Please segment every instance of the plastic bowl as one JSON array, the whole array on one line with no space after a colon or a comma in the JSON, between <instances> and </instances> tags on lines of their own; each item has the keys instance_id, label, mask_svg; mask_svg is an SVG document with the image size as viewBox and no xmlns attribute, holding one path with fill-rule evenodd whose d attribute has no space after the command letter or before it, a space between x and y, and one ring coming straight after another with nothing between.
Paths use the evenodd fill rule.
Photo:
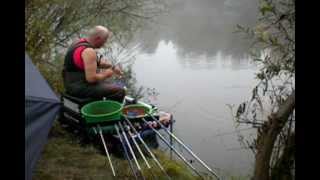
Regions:
<instances>
[{"instance_id":1,"label":"plastic bowl","mask_svg":"<svg viewBox=\"0 0 320 180\"><path fill-rule=\"evenodd\" d=\"M95 101L87 104L81 108L81 113L85 119L86 123L96 123L108 121L119 120L121 117L121 112L123 108L122 104L118 102L109 100L103 100L99 101Z\"/></svg>"}]
</instances>

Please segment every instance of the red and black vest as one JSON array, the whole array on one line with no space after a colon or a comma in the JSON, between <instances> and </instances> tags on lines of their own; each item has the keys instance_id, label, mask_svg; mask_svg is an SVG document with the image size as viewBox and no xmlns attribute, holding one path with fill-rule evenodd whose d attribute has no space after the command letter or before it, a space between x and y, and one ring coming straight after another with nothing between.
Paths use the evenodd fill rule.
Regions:
<instances>
[{"instance_id":1,"label":"red and black vest","mask_svg":"<svg viewBox=\"0 0 320 180\"><path fill-rule=\"evenodd\" d=\"M80 55L82 51L87 48L93 48L93 46L88 43L85 39L83 39L78 42L72 45L68 50L65 57L64 69L68 72L75 72L84 71L84 70L78 67L75 63L74 54L77 49L80 48L82 49L80 53Z\"/></svg>"},{"instance_id":2,"label":"red and black vest","mask_svg":"<svg viewBox=\"0 0 320 180\"><path fill-rule=\"evenodd\" d=\"M80 57L81 57L81 53L84 49L89 48L94 48L93 46L88 43L84 38L76 43L73 44L67 51L64 62L63 75L65 86L71 83L80 82L86 82L84 68L80 68L76 63L74 58L74 54L77 49L80 48L82 49L80 53ZM98 58L97 56L97 60L98 62Z\"/></svg>"}]
</instances>

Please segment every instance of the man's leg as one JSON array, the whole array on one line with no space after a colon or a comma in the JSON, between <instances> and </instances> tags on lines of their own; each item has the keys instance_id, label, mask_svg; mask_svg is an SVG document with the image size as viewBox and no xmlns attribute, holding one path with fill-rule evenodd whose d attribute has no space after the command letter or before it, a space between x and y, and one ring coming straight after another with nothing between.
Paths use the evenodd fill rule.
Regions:
<instances>
[{"instance_id":1,"label":"man's leg","mask_svg":"<svg viewBox=\"0 0 320 180\"><path fill-rule=\"evenodd\" d=\"M99 84L89 87L88 94L90 97L99 98L105 97L108 99L118 101L118 102L122 102L125 96L125 89L122 87L115 84L101 83L99 83Z\"/></svg>"},{"instance_id":2,"label":"man's leg","mask_svg":"<svg viewBox=\"0 0 320 180\"><path fill-rule=\"evenodd\" d=\"M78 83L70 84L70 85L66 87L67 91L68 94L81 98L88 98L101 99L104 97L108 98L106 99L114 100L122 103L125 96L125 91L123 87L116 84L110 83L104 83L90 84L79 82Z\"/></svg>"}]
</instances>

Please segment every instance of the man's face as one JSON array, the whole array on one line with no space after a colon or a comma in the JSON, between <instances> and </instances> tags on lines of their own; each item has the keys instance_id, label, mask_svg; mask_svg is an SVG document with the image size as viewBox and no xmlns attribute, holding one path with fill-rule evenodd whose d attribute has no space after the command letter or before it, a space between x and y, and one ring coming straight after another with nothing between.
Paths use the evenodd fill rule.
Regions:
<instances>
[{"instance_id":1,"label":"man's face","mask_svg":"<svg viewBox=\"0 0 320 180\"><path fill-rule=\"evenodd\" d=\"M99 36L96 40L96 44L97 48L99 48L103 46L107 41L108 40L108 36L102 37L103 36Z\"/></svg>"}]
</instances>

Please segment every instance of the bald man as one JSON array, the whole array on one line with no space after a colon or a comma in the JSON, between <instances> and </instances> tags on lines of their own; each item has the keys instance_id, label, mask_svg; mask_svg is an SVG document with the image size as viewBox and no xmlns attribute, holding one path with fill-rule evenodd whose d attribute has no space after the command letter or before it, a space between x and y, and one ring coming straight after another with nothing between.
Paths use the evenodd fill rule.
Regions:
<instances>
[{"instance_id":1,"label":"bald man","mask_svg":"<svg viewBox=\"0 0 320 180\"><path fill-rule=\"evenodd\" d=\"M112 34L106 27L100 26L96 26L90 30L87 37L79 40L73 43L68 50L66 54L64 63L63 76L64 84L67 94L81 98L94 98L98 99L104 97L108 99L115 100L121 102L125 96L125 92L124 88L111 82L107 84L105 80L110 79L113 75L120 76L122 73L119 67L113 67L111 63L106 60L104 61L100 60L95 49L100 48L105 44ZM97 71L97 67L104 68L104 70L100 72Z\"/></svg>"}]
</instances>

